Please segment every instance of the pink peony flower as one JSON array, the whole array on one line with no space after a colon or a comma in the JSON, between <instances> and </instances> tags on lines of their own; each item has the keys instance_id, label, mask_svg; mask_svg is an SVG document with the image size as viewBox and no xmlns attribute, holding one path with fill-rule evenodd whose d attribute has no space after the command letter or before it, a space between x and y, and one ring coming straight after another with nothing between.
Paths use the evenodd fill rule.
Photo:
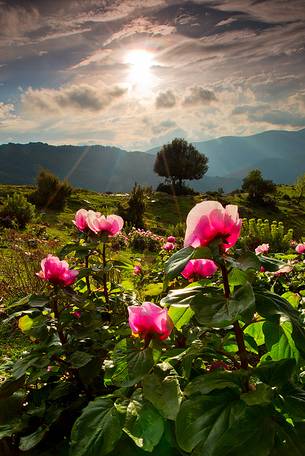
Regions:
<instances>
[{"instance_id":1,"label":"pink peony flower","mask_svg":"<svg viewBox=\"0 0 305 456\"><path fill-rule=\"evenodd\" d=\"M162 247L164 250L169 251L173 250L175 249L175 245L171 242L166 242Z\"/></svg>"},{"instance_id":2,"label":"pink peony flower","mask_svg":"<svg viewBox=\"0 0 305 456\"><path fill-rule=\"evenodd\" d=\"M167 237L167 242L174 243L176 242L176 238L173 236L171 235Z\"/></svg>"},{"instance_id":3,"label":"pink peony flower","mask_svg":"<svg viewBox=\"0 0 305 456\"><path fill-rule=\"evenodd\" d=\"M260 272L264 273L265 272L265 268L262 264L260 267Z\"/></svg>"},{"instance_id":4,"label":"pink peony flower","mask_svg":"<svg viewBox=\"0 0 305 456\"><path fill-rule=\"evenodd\" d=\"M133 269L133 274L136 275L141 275L142 273L142 269L141 265L135 265Z\"/></svg>"},{"instance_id":5,"label":"pink peony flower","mask_svg":"<svg viewBox=\"0 0 305 456\"><path fill-rule=\"evenodd\" d=\"M57 257L49 254L48 256L41 261L41 271L35 274L40 278L44 280L48 281L55 285L68 286L74 283L79 272L79 271L69 269L69 265L66 261L62 261Z\"/></svg>"},{"instance_id":6,"label":"pink peony flower","mask_svg":"<svg viewBox=\"0 0 305 456\"><path fill-rule=\"evenodd\" d=\"M95 234L104 233L109 236L113 236L120 232L123 226L124 222L122 217L116 215L102 216L99 212L95 212L89 209L87 217L87 222L88 226Z\"/></svg>"},{"instance_id":7,"label":"pink peony flower","mask_svg":"<svg viewBox=\"0 0 305 456\"><path fill-rule=\"evenodd\" d=\"M303 254L305 251L305 244L298 244L295 248L296 252L299 254Z\"/></svg>"},{"instance_id":8,"label":"pink peony flower","mask_svg":"<svg viewBox=\"0 0 305 456\"><path fill-rule=\"evenodd\" d=\"M224 208L218 201L205 201L195 205L188 214L186 223L187 225L184 243L184 247L191 246L195 248L201 246L206 246L216 238L220 238L222 241L222 247L226 250L235 245L239 237L241 228L242 221L239 217L237 205L228 205Z\"/></svg>"},{"instance_id":9,"label":"pink peony flower","mask_svg":"<svg viewBox=\"0 0 305 456\"><path fill-rule=\"evenodd\" d=\"M172 321L168 315L168 312L166 308L163 309L153 303L145 302L140 306L128 306L129 320L129 325L133 333L138 335L146 340L155 337L161 340L168 338L174 326Z\"/></svg>"},{"instance_id":10,"label":"pink peony flower","mask_svg":"<svg viewBox=\"0 0 305 456\"><path fill-rule=\"evenodd\" d=\"M259 245L255 250L256 255L263 254L265 254L269 252L269 245L268 243L264 243L264 244Z\"/></svg>"},{"instance_id":11,"label":"pink peony flower","mask_svg":"<svg viewBox=\"0 0 305 456\"><path fill-rule=\"evenodd\" d=\"M216 272L217 268L217 266L214 261L207 259L195 259L189 261L181 273L182 276L187 279L199 277L206 277L211 276Z\"/></svg>"},{"instance_id":12,"label":"pink peony flower","mask_svg":"<svg viewBox=\"0 0 305 456\"><path fill-rule=\"evenodd\" d=\"M87 221L88 211L84 209L80 209L76 212L75 217L75 218L73 221L74 225L76 226L79 231L84 231L88 226Z\"/></svg>"}]
</instances>

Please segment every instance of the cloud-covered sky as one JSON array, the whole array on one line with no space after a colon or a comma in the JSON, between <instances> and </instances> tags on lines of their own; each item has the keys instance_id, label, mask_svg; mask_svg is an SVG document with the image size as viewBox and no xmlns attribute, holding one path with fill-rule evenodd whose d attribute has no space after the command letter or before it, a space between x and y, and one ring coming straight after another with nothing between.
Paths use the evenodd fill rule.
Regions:
<instances>
[{"instance_id":1,"label":"cloud-covered sky","mask_svg":"<svg viewBox=\"0 0 305 456\"><path fill-rule=\"evenodd\" d=\"M13 142L44 141L53 144L112 144L123 148L144 150L169 141L177 135L190 140L202 140L228 135L246 135L270 129L299 129L305 126L305 0L25 0L0 0L0 143Z\"/></svg>"}]
</instances>

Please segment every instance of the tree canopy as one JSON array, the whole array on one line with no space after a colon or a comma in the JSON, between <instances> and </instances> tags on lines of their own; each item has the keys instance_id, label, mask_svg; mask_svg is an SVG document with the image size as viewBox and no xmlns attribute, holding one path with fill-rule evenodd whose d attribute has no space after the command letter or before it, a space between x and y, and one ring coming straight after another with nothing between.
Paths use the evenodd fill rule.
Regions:
<instances>
[{"instance_id":1,"label":"tree canopy","mask_svg":"<svg viewBox=\"0 0 305 456\"><path fill-rule=\"evenodd\" d=\"M249 200L262 200L267 194L274 193L276 189L276 187L272 180L267 180L263 179L261 171L259 169L255 169L250 171L247 176L243 179L242 190L248 193Z\"/></svg>"},{"instance_id":2,"label":"tree canopy","mask_svg":"<svg viewBox=\"0 0 305 456\"><path fill-rule=\"evenodd\" d=\"M171 180L173 186L176 187L177 184L181 188L183 184L183 180L197 180L203 177L203 175L208 171L208 159L205 155L200 153L195 147L184 139L180 138L176 138L170 143L162 146L161 150L158 153L154 165L154 170L158 175Z\"/></svg>"}]
</instances>

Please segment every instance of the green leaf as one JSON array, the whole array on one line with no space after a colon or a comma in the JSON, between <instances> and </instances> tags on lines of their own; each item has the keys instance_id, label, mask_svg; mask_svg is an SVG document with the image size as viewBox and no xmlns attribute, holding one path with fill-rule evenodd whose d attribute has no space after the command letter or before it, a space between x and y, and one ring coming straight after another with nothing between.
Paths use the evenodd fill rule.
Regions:
<instances>
[{"instance_id":1,"label":"green leaf","mask_svg":"<svg viewBox=\"0 0 305 456\"><path fill-rule=\"evenodd\" d=\"M197 396L184 402L181 407L177 417L176 426L176 434L178 443L183 450L195 456L245 456L269 456L273 444L274 432L270 423L270 408L259 406L247 407L232 390L224 390L214 395Z\"/></svg>"},{"instance_id":2,"label":"green leaf","mask_svg":"<svg viewBox=\"0 0 305 456\"><path fill-rule=\"evenodd\" d=\"M299 359L299 352L296 347L294 341L292 337L292 333L293 329L291 322L288 320L280 321L278 325L276 322L265 322L263 326L263 330L265 335L266 346L269 352L264 356L269 356L275 361L287 358L295 358L297 362Z\"/></svg>"},{"instance_id":3,"label":"green leaf","mask_svg":"<svg viewBox=\"0 0 305 456\"><path fill-rule=\"evenodd\" d=\"M241 394L241 399L246 402L247 405L251 406L255 405L259 405L270 404L272 401L274 396L273 391L271 387L263 383L259 383L255 385L255 389L256 390Z\"/></svg>"},{"instance_id":4,"label":"green leaf","mask_svg":"<svg viewBox=\"0 0 305 456\"><path fill-rule=\"evenodd\" d=\"M139 382L144 376L153 366L157 360L158 352L149 347L144 349L140 347L130 338L121 340L115 347L111 359L112 365L106 367L105 378L106 383L112 383L118 386L131 386Z\"/></svg>"},{"instance_id":5,"label":"green leaf","mask_svg":"<svg viewBox=\"0 0 305 456\"><path fill-rule=\"evenodd\" d=\"M162 418L153 405L146 401L140 396L136 394L136 398L131 400L128 405L125 424L123 430L134 442L139 447L146 451L151 452L159 442L164 431L164 423Z\"/></svg>"},{"instance_id":6,"label":"green leaf","mask_svg":"<svg viewBox=\"0 0 305 456\"><path fill-rule=\"evenodd\" d=\"M262 363L257 367L253 371L253 375L257 376L265 383L271 386L281 386L289 382L292 377L295 370L296 364L295 359L283 359L278 361L267 361Z\"/></svg>"},{"instance_id":7,"label":"green leaf","mask_svg":"<svg viewBox=\"0 0 305 456\"><path fill-rule=\"evenodd\" d=\"M299 294L289 291L281 295L281 297L285 299L291 304L293 308L297 309L299 305L300 301L301 298Z\"/></svg>"},{"instance_id":8,"label":"green leaf","mask_svg":"<svg viewBox=\"0 0 305 456\"><path fill-rule=\"evenodd\" d=\"M29 435L23 437L22 436L20 440L19 449L22 451L28 451L38 445L43 439L46 434L49 430L50 429L46 426L40 426L36 431Z\"/></svg>"},{"instance_id":9,"label":"green leaf","mask_svg":"<svg viewBox=\"0 0 305 456\"><path fill-rule=\"evenodd\" d=\"M242 271L242 270L237 268L233 268L230 272L228 276L230 286L244 285L248 280L248 276L246 272Z\"/></svg>"},{"instance_id":10,"label":"green leaf","mask_svg":"<svg viewBox=\"0 0 305 456\"><path fill-rule=\"evenodd\" d=\"M284 411L289 414L289 416L295 420L304 422L305 410L305 391L301 388L290 383L286 383L281 390L280 395L281 400Z\"/></svg>"},{"instance_id":11,"label":"green leaf","mask_svg":"<svg viewBox=\"0 0 305 456\"><path fill-rule=\"evenodd\" d=\"M242 389L249 376L247 372L241 370L237 372L229 372L216 370L216 371L197 377L188 384L184 392L186 396L191 396L197 394L207 394L215 390L229 388L235 390L238 394Z\"/></svg>"},{"instance_id":12,"label":"green leaf","mask_svg":"<svg viewBox=\"0 0 305 456\"><path fill-rule=\"evenodd\" d=\"M245 271L249 269L259 270L260 266L260 261L255 253L251 252L247 252L239 257L236 263L239 269L243 271Z\"/></svg>"},{"instance_id":13,"label":"green leaf","mask_svg":"<svg viewBox=\"0 0 305 456\"><path fill-rule=\"evenodd\" d=\"M17 378L10 378L4 382L0 383L0 400L3 399L7 398L10 396L20 388L24 385L24 376L21 376Z\"/></svg>"},{"instance_id":14,"label":"green leaf","mask_svg":"<svg viewBox=\"0 0 305 456\"><path fill-rule=\"evenodd\" d=\"M285 265L285 263L275 258L268 257L261 255L257 255L262 267L263 266L265 270L265 271L274 272L278 271L281 267Z\"/></svg>"},{"instance_id":15,"label":"green leaf","mask_svg":"<svg viewBox=\"0 0 305 456\"><path fill-rule=\"evenodd\" d=\"M304 359L305 357L305 330L298 311L295 309L282 297L270 292L256 292L255 294L256 308L258 313L264 318L280 322L280 317L287 317L290 321L292 325L292 331L291 336L297 349L301 354Z\"/></svg>"},{"instance_id":16,"label":"green leaf","mask_svg":"<svg viewBox=\"0 0 305 456\"><path fill-rule=\"evenodd\" d=\"M122 433L123 420L124 416L120 414L114 406L113 402L110 398L104 397L98 397L87 405L80 416L74 424L71 433L71 456L104 456L111 452L120 438Z\"/></svg>"},{"instance_id":17,"label":"green leaf","mask_svg":"<svg viewBox=\"0 0 305 456\"><path fill-rule=\"evenodd\" d=\"M244 331L244 333L250 335L255 341L257 345L258 346L263 345L265 342L265 338L263 330L263 327L264 321L259 321L261 322L256 322L249 325Z\"/></svg>"},{"instance_id":18,"label":"green leaf","mask_svg":"<svg viewBox=\"0 0 305 456\"><path fill-rule=\"evenodd\" d=\"M230 299L226 299L222 293L207 293L196 296L190 303L192 309L195 313L196 319L203 325L209 327L225 327L237 320L247 320L253 317L255 300L253 291L251 285L247 282L246 284L238 288Z\"/></svg>"},{"instance_id":19,"label":"green leaf","mask_svg":"<svg viewBox=\"0 0 305 456\"><path fill-rule=\"evenodd\" d=\"M149 400L160 413L166 418L170 420L175 420L176 417L179 410L182 399L182 395L177 377L171 376L167 376L163 379L156 374L150 374L145 376L142 382L143 386L143 395L145 399Z\"/></svg>"},{"instance_id":20,"label":"green leaf","mask_svg":"<svg viewBox=\"0 0 305 456\"><path fill-rule=\"evenodd\" d=\"M178 276L185 266L190 259L192 259L194 252L194 248L190 247L186 247L173 254L165 263L165 273L168 279L171 280Z\"/></svg>"},{"instance_id":21,"label":"green leaf","mask_svg":"<svg viewBox=\"0 0 305 456\"><path fill-rule=\"evenodd\" d=\"M189 323L194 313L191 308L187 305L178 305L172 304L174 305L171 305L168 311L169 316L173 322L175 327L180 331L183 326Z\"/></svg>"},{"instance_id":22,"label":"green leaf","mask_svg":"<svg viewBox=\"0 0 305 456\"><path fill-rule=\"evenodd\" d=\"M85 352L77 351L71 355L70 360L71 363L74 368L78 368L82 367L86 365L91 361L92 357L93 356Z\"/></svg>"}]
</instances>

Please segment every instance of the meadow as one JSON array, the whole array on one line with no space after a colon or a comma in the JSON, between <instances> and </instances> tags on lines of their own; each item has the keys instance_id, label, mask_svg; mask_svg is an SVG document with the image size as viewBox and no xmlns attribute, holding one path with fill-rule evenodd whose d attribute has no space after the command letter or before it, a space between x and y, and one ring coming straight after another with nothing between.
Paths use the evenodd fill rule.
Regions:
<instances>
[{"instance_id":1,"label":"meadow","mask_svg":"<svg viewBox=\"0 0 305 456\"><path fill-rule=\"evenodd\" d=\"M303 433L304 401L305 335L304 323L305 269L303 260L305 224L305 200L299 202L293 186L279 185L275 197L275 204L250 204L246 194L239 191L227 195L217 192L176 197L158 192L147 191L145 198L144 228L138 229L110 217L106 229L95 210L107 215L116 214L128 204L129 194L102 194L79 189L73 191L62 211L40 210L26 229L3 228L0 233L0 404L0 453L4 455L50 456L56 453L63 456L113 455L119 452L128 455L178 456L183 455L237 456L247 454L255 456L303 455L305 450ZM28 196L34 189L28 186L0 186L0 202L15 192ZM190 210L197 218L205 214L210 224L205 229L185 224ZM226 204L238 208L238 214L227 209ZM50 254L48 262L39 263Z\"/></svg>"}]
</instances>

